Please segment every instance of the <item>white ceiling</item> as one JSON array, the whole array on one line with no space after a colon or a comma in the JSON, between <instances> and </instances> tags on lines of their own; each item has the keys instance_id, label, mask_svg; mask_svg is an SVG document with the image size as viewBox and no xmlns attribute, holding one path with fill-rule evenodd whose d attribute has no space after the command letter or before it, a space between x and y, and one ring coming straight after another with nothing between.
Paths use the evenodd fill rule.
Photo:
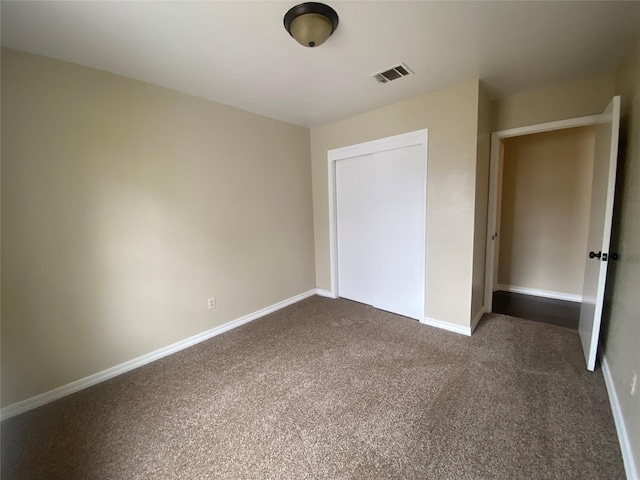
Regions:
<instances>
[{"instance_id":1,"label":"white ceiling","mask_svg":"<svg viewBox=\"0 0 640 480\"><path fill-rule=\"evenodd\" d=\"M168 2L1 2L1 39L4 46L78 63L156 84L303 126L316 126L471 79L481 78L494 97L506 96L552 84L612 72L640 26L640 2L524 2L463 2L327 1L340 14L339 28L323 46L311 50L298 45L283 28L283 15L298 1ZM369 75L403 61L417 74L386 84L377 84Z\"/></svg>"}]
</instances>

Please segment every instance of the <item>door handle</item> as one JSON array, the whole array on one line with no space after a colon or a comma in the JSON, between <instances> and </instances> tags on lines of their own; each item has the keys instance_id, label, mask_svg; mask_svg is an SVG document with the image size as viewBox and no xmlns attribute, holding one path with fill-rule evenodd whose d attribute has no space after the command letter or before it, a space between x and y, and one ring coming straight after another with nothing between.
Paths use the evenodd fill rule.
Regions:
<instances>
[{"instance_id":1,"label":"door handle","mask_svg":"<svg viewBox=\"0 0 640 480\"><path fill-rule=\"evenodd\" d=\"M609 254L600 252L596 253L592 251L590 252L589 253L589 258L592 259L596 258L600 259L605 262L609 260L618 260L619 257L617 253L611 253Z\"/></svg>"}]
</instances>

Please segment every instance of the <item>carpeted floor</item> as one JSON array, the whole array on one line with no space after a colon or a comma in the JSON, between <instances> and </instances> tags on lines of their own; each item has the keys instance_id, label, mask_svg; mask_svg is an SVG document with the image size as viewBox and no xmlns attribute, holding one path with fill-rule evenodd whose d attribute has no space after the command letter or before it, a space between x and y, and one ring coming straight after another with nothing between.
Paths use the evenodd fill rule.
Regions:
<instances>
[{"instance_id":1,"label":"carpeted floor","mask_svg":"<svg viewBox=\"0 0 640 480\"><path fill-rule=\"evenodd\" d=\"M451 333L349 301L314 297L154 363L2 423L2 479L211 479L624 479L621 456L602 374L585 371L577 331L499 315L486 315L471 338Z\"/></svg>"}]
</instances>

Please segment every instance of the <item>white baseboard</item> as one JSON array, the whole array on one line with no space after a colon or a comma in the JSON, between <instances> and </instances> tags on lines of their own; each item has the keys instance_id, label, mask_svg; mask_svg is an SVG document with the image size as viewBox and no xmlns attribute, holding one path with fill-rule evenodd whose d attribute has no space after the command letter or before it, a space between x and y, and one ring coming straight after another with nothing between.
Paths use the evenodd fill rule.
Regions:
<instances>
[{"instance_id":1,"label":"white baseboard","mask_svg":"<svg viewBox=\"0 0 640 480\"><path fill-rule=\"evenodd\" d=\"M562 292L549 291L509 285L497 284L494 290L499 290L504 291L548 298L581 303L582 301L582 295L571 294Z\"/></svg>"},{"instance_id":2,"label":"white baseboard","mask_svg":"<svg viewBox=\"0 0 640 480\"><path fill-rule=\"evenodd\" d=\"M319 296L335 299L338 298L330 291L325 290L318 288L317 288L315 293Z\"/></svg>"},{"instance_id":3,"label":"white baseboard","mask_svg":"<svg viewBox=\"0 0 640 480\"><path fill-rule=\"evenodd\" d=\"M425 317L421 322L421 323L438 328L446 330L467 336L471 336L471 328L458 325L443 321Z\"/></svg>"},{"instance_id":4,"label":"white baseboard","mask_svg":"<svg viewBox=\"0 0 640 480\"><path fill-rule=\"evenodd\" d=\"M2 408L0 412L0 419L4 420L43 405L132 370L216 336L271 313L316 294L317 290L313 289L282 301L209 330L118 365L44 393Z\"/></svg>"},{"instance_id":5,"label":"white baseboard","mask_svg":"<svg viewBox=\"0 0 640 480\"><path fill-rule=\"evenodd\" d=\"M613 414L614 421L617 432L627 478L629 480L639 480L640 474L637 469L627 431L623 418L618 398L613 379L606 357L603 355L601 359L602 370Z\"/></svg>"},{"instance_id":6,"label":"white baseboard","mask_svg":"<svg viewBox=\"0 0 640 480\"><path fill-rule=\"evenodd\" d=\"M485 313L487 312L486 307L483 306L473 320L471 324L470 330L471 334L473 333L479 322Z\"/></svg>"}]
</instances>

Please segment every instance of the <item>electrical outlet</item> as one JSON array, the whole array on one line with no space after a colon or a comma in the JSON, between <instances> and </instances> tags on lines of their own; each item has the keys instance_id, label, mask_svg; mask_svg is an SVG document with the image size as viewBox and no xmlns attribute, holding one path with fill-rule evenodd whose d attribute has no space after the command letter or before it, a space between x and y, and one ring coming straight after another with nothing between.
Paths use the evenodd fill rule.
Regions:
<instances>
[{"instance_id":1,"label":"electrical outlet","mask_svg":"<svg viewBox=\"0 0 640 480\"><path fill-rule=\"evenodd\" d=\"M632 396L635 395L637 388L637 375L635 371L632 372L632 373L630 385L630 393Z\"/></svg>"},{"instance_id":2,"label":"electrical outlet","mask_svg":"<svg viewBox=\"0 0 640 480\"><path fill-rule=\"evenodd\" d=\"M208 310L216 308L216 301L215 297L212 297L208 299Z\"/></svg>"}]
</instances>

